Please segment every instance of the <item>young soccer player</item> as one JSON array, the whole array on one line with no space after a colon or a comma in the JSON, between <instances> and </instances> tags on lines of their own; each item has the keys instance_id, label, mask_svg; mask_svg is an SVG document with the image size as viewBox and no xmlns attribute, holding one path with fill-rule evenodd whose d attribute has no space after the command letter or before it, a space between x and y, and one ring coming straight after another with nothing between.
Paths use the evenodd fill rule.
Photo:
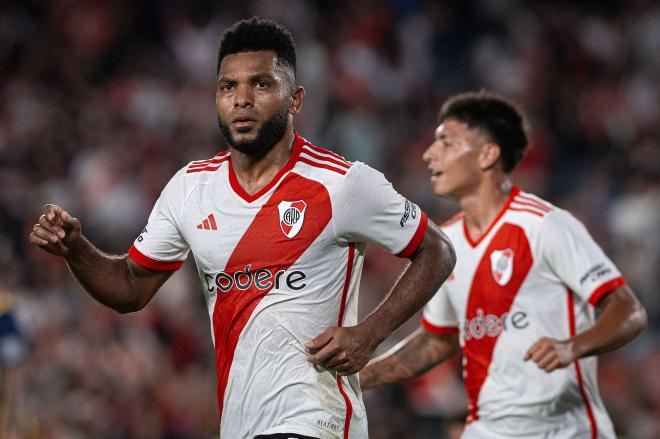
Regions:
<instances>
[{"instance_id":1,"label":"young soccer player","mask_svg":"<svg viewBox=\"0 0 660 439\"><path fill-rule=\"evenodd\" d=\"M484 92L460 94L449 99L442 107L434 141L423 156L431 172L431 183L436 196L450 196L459 202L462 212L441 227L454 244L458 261L454 272L424 309L422 327L391 351L368 365L359 375L362 388L370 388L417 376L462 350L464 379L469 401L469 415L463 438L615 438L612 425L598 393L596 373L596 355L621 347L642 331L646 323L645 312L617 269L590 236L584 226L568 212L522 190L512 183L510 173L523 156L527 143L521 113L503 97Z\"/></svg>"}]
</instances>

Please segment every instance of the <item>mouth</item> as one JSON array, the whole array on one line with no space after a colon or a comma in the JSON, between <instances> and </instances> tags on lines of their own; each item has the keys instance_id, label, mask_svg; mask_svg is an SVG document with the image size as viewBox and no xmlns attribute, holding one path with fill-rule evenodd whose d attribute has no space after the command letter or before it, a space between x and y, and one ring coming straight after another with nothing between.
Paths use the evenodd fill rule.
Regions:
<instances>
[{"instance_id":1,"label":"mouth","mask_svg":"<svg viewBox=\"0 0 660 439\"><path fill-rule=\"evenodd\" d=\"M231 125L239 131L243 131L248 130L254 127L257 123L256 119L248 116L238 116L231 120Z\"/></svg>"}]
</instances>

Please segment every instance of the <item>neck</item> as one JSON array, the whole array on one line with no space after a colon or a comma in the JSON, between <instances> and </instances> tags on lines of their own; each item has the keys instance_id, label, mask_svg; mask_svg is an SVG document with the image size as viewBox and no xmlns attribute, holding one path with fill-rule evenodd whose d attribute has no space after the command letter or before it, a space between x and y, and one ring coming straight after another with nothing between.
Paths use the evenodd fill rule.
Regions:
<instances>
[{"instance_id":1,"label":"neck","mask_svg":"<svg viewBox=\"0 0 660 439\"><path fill-rule=\"evenodd\" d=\"M462 210L465 214L465 221L469 232L472 237L479 237L486 231L503 207L507 200L513 186L511 180L505 176L504 178L496 180L492 179L487 179L474 190L458 198L458 202Z\"/></svg>"},{"instance_id":2,"label":"neck","mask_svg":"<svg viewBox=\"0 0 660 439\"><path fill-rule=\"evenodd\" d=\"M275 176L279 170L283 168L288 161L292 152L295 136L292 127L286 130L284 135L264 157L255 157L241 152L235 149L231 148L231 164L238 181L245 192L251 195L255 194L269 183Z\"/></svg>"}]
</instances>

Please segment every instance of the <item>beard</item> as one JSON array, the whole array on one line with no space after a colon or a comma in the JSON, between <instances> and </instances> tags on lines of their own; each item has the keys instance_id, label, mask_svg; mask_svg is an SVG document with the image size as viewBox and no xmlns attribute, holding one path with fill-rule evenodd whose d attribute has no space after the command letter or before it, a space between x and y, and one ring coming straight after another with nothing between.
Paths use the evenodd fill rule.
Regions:
<instances>
[{"instance_id":1,"label":"beard","mask_svg":"<svg viewBox=\"0 0 660 439\"><path fill-rule=\"evenodd\" d=\"M286 131L288 119L288 106L284 105L281 109L270 118L263 123L254 140L248 141L237 141L232 137L229 125L225 124L218 115L218 122L221 133L227 143L230 147L256 159L261 159L282 139Z\"/></svg>"}]
</instances>

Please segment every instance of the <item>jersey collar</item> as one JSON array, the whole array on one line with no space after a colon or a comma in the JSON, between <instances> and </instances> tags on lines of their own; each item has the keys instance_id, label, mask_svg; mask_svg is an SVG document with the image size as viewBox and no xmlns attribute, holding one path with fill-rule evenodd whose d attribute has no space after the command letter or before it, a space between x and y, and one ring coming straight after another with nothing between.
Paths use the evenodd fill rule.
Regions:
<instances>
[{"instance_id":1,"label":"jersey collar","mask_svg":"<svg viewBox=\"0 0 660 439\"><path fill-rule=\"evenodd\" d=\"M240 185L234 171L231 161L231 155L229 159L229 182L232 189L238 196L247 202L250 203L258 199L271 189L281 180L282 176L292 169L295 165L298 159L305 141L294 129L294 140L291 154L286 164L278 172L269 183L253 195L248 194Z\"/></svg>"},{"instance_id":2,"label":"jersey collar","mask_svg":"<svg viewBox=\"0 0 660 439\"><path fill-rule=\"evenodd\" d=\"M472 248L477 247L490 232L497 223L508 209L511 203L515 196L519 194L521 190L517 185L513 185L513 186L507 199L502 207L496 216L492 221L486 231L482 234L475 240L472 239L467 228L465 217L463 215L463 229L466 240Z\"/></svg>"}]
</instances>

